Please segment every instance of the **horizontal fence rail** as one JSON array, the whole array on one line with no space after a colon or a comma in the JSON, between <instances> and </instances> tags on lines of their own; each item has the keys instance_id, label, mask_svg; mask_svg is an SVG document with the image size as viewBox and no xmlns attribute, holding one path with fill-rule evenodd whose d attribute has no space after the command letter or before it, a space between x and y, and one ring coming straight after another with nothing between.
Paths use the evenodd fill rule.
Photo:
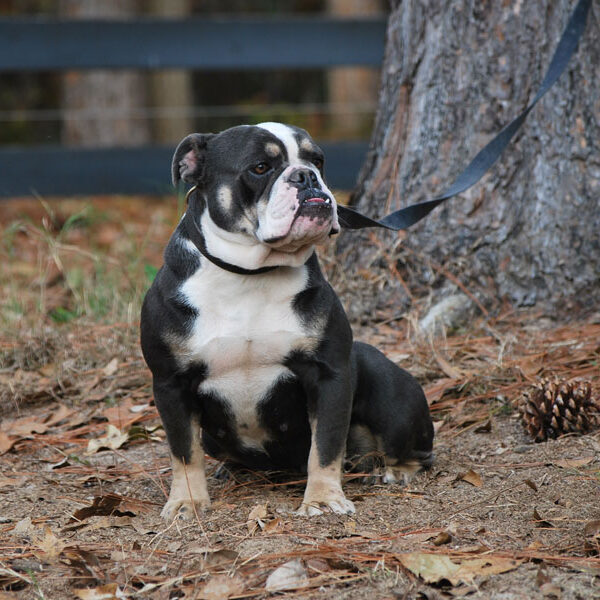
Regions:
<instances>
[{"instance_id":1,"label":"horizontal fence rail","mask_svg":"<svg viewBox=\"0 0 600 600\"><path fill-rule=\"evenodd\" d=\"M0 196L24 196L34 194L46 195L141 194L161 195L173 193L170 181L170 166L174 147L158 146L153 147L93 149L67 148L59 147L0 148ZM351 189L355 184L358 171L366 154L368 142L320 143L326 157L325 172L329 186L340 189Z\"/></svg>"},{"instance_id":2,"label":"horizontal fence rail","mask_svg":"<svg viewBox=\"0 0 600 600\"><path fill-rule=\"evenodd\" d=\"M171 68L202 69L235 69L322 68L346 65L380 65L383 58L386 18L346 19L288 17L231 19L194 17L183 20L134 19L129 21L29 19L0 18L0 71L21 71L65 69L122 68L152 69Z\"/></svg>"},{"instance_id":3,"label":"horizontal fence rail","mask_svg":"<svg viewBox=\"0 0 600 600\"><path fill-rule=\"evenodd\" d=\"M192 17L184 20L172 19L138 18L125 21L97 20L61 20L45 18L0 18L0 72L18 72L129 68L148 70L172 68L207 70L291 69L328 68L340 66L380 66L383 58L386 24L385 17L357 19L337 19L325 17L261 17L244 18ZM0 197L31 195L156 194L171 193L169 168L174 147L154 146L130 148L83 149L52 146L0 146ZM326 155L328 183L334 188L349 189L355 185L357 174L367 151L367 142L321 143Z\"/></svg>"}]
</instances>

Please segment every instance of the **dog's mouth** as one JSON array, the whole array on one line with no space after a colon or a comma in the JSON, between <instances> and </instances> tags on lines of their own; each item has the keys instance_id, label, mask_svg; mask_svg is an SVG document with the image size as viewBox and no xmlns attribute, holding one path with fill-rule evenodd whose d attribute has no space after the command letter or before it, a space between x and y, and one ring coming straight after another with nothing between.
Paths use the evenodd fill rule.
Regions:
<instances>
[{"instance_id":1,"label":"dog's mouth","mask_svg":"<svg viewBox=\"0 0 600 600\"><path fill-rule=\"evenodd\" d=\"M299 218L305 218L312 222L323 224L327 221L331 221L333 213L333 200L327 193L315 188L308 188L298 192L297 196L298 204L293 217L289 225L289 229L286 234L264 240L264 243L271 244L277 243L283 240L287 237ZM330 235L337 233L337 230L332 229Z\"/></svg>"},{"instance_id":2,"label":"dog's mouth","mask_svg":"<svg viewBox=\"0 0 600 600\"><path fill-rule=\"evenodd\" d=\"M305 208L309 208L315 206L322 208L327 206L330 210L332 206L332 200L326 193L318 189L313 188L309 188L300 191L297 196L299 201L298 213Z\"/></svg>"},{"instance_id":3,"label":"dog's mouth","mask_svg":"<svg viewBox=\"0 0 600 600\"><path fill-rule=\"evenodd\" d=\"M294 217L294 222L299 216L318 217L325 218L332 213L333 205L332 199L323 191L314 188L310 188L300 191L298 195L299 204Z\"/></svg>"}]
</instances>

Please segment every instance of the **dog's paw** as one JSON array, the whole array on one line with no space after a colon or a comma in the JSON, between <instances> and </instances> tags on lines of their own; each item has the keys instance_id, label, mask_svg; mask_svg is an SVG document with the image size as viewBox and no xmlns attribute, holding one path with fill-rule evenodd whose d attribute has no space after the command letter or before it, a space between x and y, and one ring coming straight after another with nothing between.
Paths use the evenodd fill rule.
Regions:
<instances>
[{"instance_id":1,"label":"dog's paw","mask_svg":"<svg viewBox=\"0 0 600 600\"><path fill-rule=\"evenodd\" d=\"M409 484L417 473L421 471L422 467L420 463L411 461L406 463L385 468L382 473L381 480L383 484L399 484L404 486Z\"/></svg>"},{"instance_id":2,"label":"dog's paw","mask_svg":"<svg viewBox=\"0 0 600 600\"><path fill-rule=\"evenodd\" d=\"M184 499L175 499L167 501L161 512L161 516L166 522L171 522L175 519L188 520L194 519L197 514L210 508L210 499L208 498L197 499L193 501L188 498Z\"/></svg>"},{"instance_id":3,"label":"dog's paw","mask_svg":"<svg viewBox=\"0 0 600 600\"><path fill-rule=\"evenodd\" d=\"M314 516L321 515L326 512L332 512L336 514L352 514L356 511L353 503L342 495L333 498L325 499L315 499L305 498L295 514L302 516Z\"/></svg>"},{"instance_id":4,"label":"dog's paw","mask_svg":"<svg viewBox=\"0 0 600 600\"><path fill-rule=\"evenodd\" d=\"M408 484L411 478L411 476L405 473L397 471L390 468L386 468L382 474L381 478L381 482L385 484L399 484L403 486Z\"/></svg>"}]
</instances>

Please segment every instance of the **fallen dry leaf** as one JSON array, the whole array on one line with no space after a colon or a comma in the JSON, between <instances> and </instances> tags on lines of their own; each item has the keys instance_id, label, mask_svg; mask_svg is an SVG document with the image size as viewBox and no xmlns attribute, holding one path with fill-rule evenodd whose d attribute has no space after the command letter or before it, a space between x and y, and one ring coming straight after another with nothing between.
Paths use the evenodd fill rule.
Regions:
<instances>
[{"instance_id":1,"label":"fallen dry leaf","mask_svg":"<svg viewBox=\"0 0 600 600\"><path fill-rule=\"evenodd\" d=\"M553 461L554 465L564 468L572 468L576 469L580 467L584 466L592 462L595 458L595 456L589 456L576 459L565 459Z\"/></svg>"},{"instance_id":2,"label":"fallen dry leaf","mask_svg":"<svg viewBox=\"0 0 600 600\"><path fill-rule=\"evenodd\" d=\"M73 590L74 595L82 600L121 600L127 598L120 590L117 583L110 583L99 587Z\"/></svg>"},{"instance_id":3,"label":"fallen dry leaf","mask_svg":"<svg viewBox=\"0 0 600 600\"><path fill-rule=\"evenodd\" d=\"M449 589L448 592L451 596L459 598L464 599L467 595L472 594L478 591L478 589L476 586L468 585L460 585L460 586Z\"/></svg>"},{"instance_id":4,"label":"fallen dry leaf","mask_svg":"<svg viewBox=\"0 0 600 600\"><path fill-rule=\"evenodd\" d=\"M204 555L204 563L203 565L205 568L221 566L234 562L240 555L235 551L224 548L217 549L197 544L192 544L184 547L181 553L188 554L197 554Z\"/></svg>"},{"instance_id":5,"label":"fallen dry leaf","mask_svg":"<svg viewBox=\"0 0 600 600\"><path fill-rule=\"evenodd\" d=\"M96 580L101 580L106 577L102 570L100 561L97 555L92 552L79 547L67 546L61 555L61 561L85 575L82 582L89 576Z\"/></svg>"},{"instance_id":6,"label":"fallen dry leaf","mask_svg":"<svg viewBox=\"0 0 600 600\"><path fill-rule=\"evenodd\" d=\"M444 378L433 383L429 384L424 387L424 391L429 405L439 401L447 391L455 387L457 382L454 378Z\"/></svg>"},{"instance_id":7,"label":"fallen dry leaf","mask_svg":"<svg viewBox=\"0 0 600 600\"><path fill-rule=\"evenodd\" d=\"M544 584L552 580L551 579L548 575L544 564L542 562L542 564L538 569L536 576L536 583L538 587L540 587Z\"/></svg>"},{"instance_id":8,"label":"fallen dry leaf","mask_svg":"<svg viewBox=\"0 0 600 600\"><path fill-rule=\"evenodd\" d=\"M562 596L562 588L558 585L552 582L548 582L540 585L540 591L544 597L548 597L561 598Z\"/></svg>"},{"instance_id":9,"label":"fallen dry leaf","mask_svg":"<svg viewBox=\"0 0 600 600\"><path fill-rule=\"evenodd\" d=\"M58 404L53 407L48 417L45 421L45 425L48 427L52 427L71 416L76 412L75 410L70 408L63 404Z\"/></svg>"},{"instance_id":10,"label":"fallen dry leaf","mask_svg":"<svg viewBox=\"0 0 600 600\"><path fill-rule=\"evenodd\" d=\"M492 423L491 419L489 419L486 421L481 425L474 429L475 434L476 433L490 433L492 430Z\"/></svg>"},{"instance_id":11,"label":"fallen dry leaf","mask_svg":"<svg viewBox=\"0 0 600 600\"><path fill-rule=\"evenodd\" d=\"M536 583L544 597L551 597L562 598L562 588L551 580L551 578L548 574L544 564L539 567L536 577Z\"/></svg>"},{"instance_id":12,"label":"fallen dry leaf","mask_svg":"<svg viewBox=\"0 0 600 600\"><path fill-rule=\"evenodd\" d=\"M202 589L197 597L198 599L207 600L226 600L232 596L240 595L244 591L245 587L244 580L240 577L236 575L232 577L224 575L216 575L211 577L207 583Z\"/></svg>"},{"instance_id":13,"label":"fallen dry leaf","mask_svg":"<svg viewBox=\"0 0 600 600\"><path fill-rule=\"evenodd\" d=\"M146 426L142 425L133 425L128 430L128 439L131 441L140 439L146 441L164 441L166 437L164 430L161 425Z\"/></svg>"},{"instance_id":14,"label":"fallen dry leaf","mask_svg":"<svg viewBox=\"0 0 600 600\"><path fill-rule=\"evenodd\" d=\"M287 590L300 589L306 587L309 582L308 574L300 558L285 563L273 571L266 580L265 586L267 591L274 592Z\"/></svg>"},{"instance_id":15,"label":"fallen dry leaf","mask_svg":"<svg viewBox=\"0 0 600 600\"><path fill-rule=\"evenodd\" d=\"M25 477L17 478L13 478L7 477L0 472L0 488L20 485L25 481Z\"/></svg>"},{"instance_id":16,"label":"fallen dry leaf","mask_svg":"<svg viewBox=\"0 0 600 600\"><path fill-rule=\"evenodd\" d=\"M0 431L0 455L4 454L10 450L18 440L17 438L12 438L3 431Z\"/></svg>"},{"instance_id":17,"label":"fallen dry leaf","mask_svg":"<svg viewBox=\"0 0 600 600\"><path fill-rule=\"evenodd\" d=\"M535 526L541 528L554 528L554 525L548 521L543 519L538 512L534 507L533 515L533 519L535 522Z\"/></svg>"},{"instance_id":18,"label":"fallen dry leaf","mask_svg":"<svg viewBox=\"0 0 600 600\"><path fill-rule=\"evenodd\" d=\"M42 559L50 562L54 562L62 552L66 545L64 541L59 538L51 531L50 527L45 527L45 537L34 540L35 547L41 551L41 554L34 550L35 555Z\"/></svg>"},{"instance_id":19,"label":"fallen dry leaf","mask_svg":"<svg viewBox=\"0 0 600 600\"><path fill-rule=\"evenodd\" d=\"M316 572L317 574L321 574L332 570L329 564L326 559L320 558L311 558L306 560L306 567L310 570Z\"/></svg>"},{"instance_id":20,"label":"fallen dry leaf","mask_svg":"<svg viewBox=\"0 0 600 600\"><path fill-rule=\"evenodd\" d=\"M126 428L130 425L140 420L145 412L149 412L153 409L147 405L143 406L141 410L132 398L127 398L110 407L109 407L102 411L102 416L106 418L109 423L122 430Z\"/></svg>"},{"instance_id":21,"label":"fallen dry leaf","mask_svg":"<svg viewBox=\"0 0 600 600\"><path fill-rule=\"evenodd\" d=\"M103 496L96 496L93 501L92 505L76 510L71 517L71 521L82 521L93 516L118 516L122 517L126 516L130 517L136 515L132 512L128 511L121 511L117 510L117 506L121 505L122 499L120 496L113 494L107 494Z\"/></svg>"},{"instance_id":22,"label":"fallen dry leaf","mask_svg":"<svg viewBox=\"0 0 600 600\"><path fill-rule=\"evenodd\" d=\"M204 568L220 568L231 564L239 558L239 554L235 551L223 548L207 553L203 564Z\"/></svg>"},{"instance_id":23,"label":"fallen dry leaf","mask_svg":"<svg viewBox=\"0 0 600 600\"><path fill-rule=\"evenodd\" d=\"M29 416L13 421L9 426L11 436L24 437L29 436L33 433L43 434L47 431L48 427L46 424L39 421L37 416Z\"/></svg>"},{"instance_id":24,"label":"fallen dry leaf","mask_svg":"<svg viewBox=\"0 0 600 600\"><path fill-rule=\"evenodd\" d=\"M249 534L252 535L259 529L257 528L263 529L265 526L264 520L267 515L267 503L264 504L256 505L250 512L248 517L247 524Z\"/></svg>"},{"instance_id":25,"label":"fallen dry leaf","mask_svg":"<svg viewBox=\"0 0 600 600\"><path fill-rule=\"evenodd\" d=\"M478 473L471 469L465 473L461 474L457 477L458 480L462 480L476 487L480 487L483 485L483 481L481 477Z\"/></svg>"},{"instance_id":26,"label":"fallen dry leaf","mask_svg":"<svg viewBox=\"0 0 600 600\"><path fill-rule=\"evenodd\" d=\"M452 541L452 537L451 534L445 531L441 531L432 541L432 542L435 546L439 546L450 543Z\"/></svg>"},{"instance_id":27,"label":"fallen dry leaf","mask_svg":"<svg viewBox=\"0 0 600 600\"><path fill-rule=\"evenodd\" d=\"M461 583L471 584L476 577L486 578L491 575L506 572L516 568L524 561L510 558L488 556L480 559L470 559L466 560L460 559L451 560L449 556L444 555L421 553L417 552L397 555L399 561L410 571L421 578L427 583L437 583L445 579L453 585Z\"/></svg>"},{"instance_id":28,"label":"fallen dry leaf","mask_svg":"<svg viewBox=\"0 0 600 600\"><path fill-rule=\"evenodd\" d=\"M543 368L546 357L545 353L522 357L517 366L521 371L526 378L531 378L535 376Z\"/></svg>"},{"instance_id":29,"label":"fallen dry leaf","mask_svg":"<svg viewBox=\"0 0 600 600\"><path fill-rule=\"evenodd\" d=\"M438 534L430 532L426 532L424 533L411 533L402 537L412 543L419 545L433 538Z\"/></svg>"},{"instance_id":30,"label":"fallen dry leaf","mask_svg":"<svg viewBox=\"0 0 600 600\"><path fill-rule=\"evenodd\" d=\"M123 446L128 440L128 434L119 430L118 428L111 424L107 424L107 432L106 436L89 440L86 452L87 456L93 454L103 449L111 449L116 450Z\"/></svg>"},{"instance_id":31,"label":"fallen dry leaf","mask_svg":"<svg viewBox=\"0 0 600 600\"><path fill-rule=\"evenodd\" d=\"M17 522L12 532L17 535L27 535L35 529L32 523L31 517L28 516Z\"/></svg>"},{"instance_id":32,"label":"fallen dry leaf","mask_svg":"<svg viewBox=\"0 0 600 600\"><path fill-rule=\"evenodd\" d=\"M132 526L136 532L142 535L156 535L160 529L156 526L152 527L147 527L143 525L137 520L132 520Z\"/></svg>"},{"instance_id":33,"label":"fallen dry leaf","mask_svg":"<svg viewBox=\"0 0 600 600\"><path fill-rule=\"evenodd\" d=\"M128 516L102 516L98 517L91 517L91 521L82 527L77 526L64 528L67 530L73 530L77 529L80 531L93 531L103 529L126 527L133 526L132 517Z\"/></svg>"},{"instance_id":34,"label":"fallen dry leaf","mask_svg":"<svg viewBox=\"0 0 600 600\"><path fill-rule=\"evenodd\" d=\"M586 523L584 527L584 535L589 536L595 536L600 534L600 520L593 520Z\"/></svg>"},{"instance_id":35,"label":"fallen dry leaf","mask_svg":"<svg viewBox=\"0 0 600 600\"><path fill-rule=\"evenodd\" d=\"M263 529L263 533L272 533L281 530L283 527L283 522L280 518L276 518L269 521L265 522Z\"/></svg>"},{"instance_id":36,"label":"fallen dry leaf","mask_svg":"<svg viewBox=\"0 0 600 600\"><path fill-rule=\"evenodd\" d=\"M442 555L419 553L407 553L398 555L398 559L404 567L417 576L422 578L426 583L436 583L445 578L454 584L458 583L457 574L461 566L453 562L448 556Z\"/></svg>"},{"instance_id":37,"label":"fallen dry leaf","mask_svg":"<svg viewBox=\"0 0 600 600\"><path fill-rule=\"evenodd\" d=\"M112 376L117 372L119 364L118 358L116 357L115 357L109 361L102 371L104 375L104 376L108 377Z\"/></svg>"}]
</instances>

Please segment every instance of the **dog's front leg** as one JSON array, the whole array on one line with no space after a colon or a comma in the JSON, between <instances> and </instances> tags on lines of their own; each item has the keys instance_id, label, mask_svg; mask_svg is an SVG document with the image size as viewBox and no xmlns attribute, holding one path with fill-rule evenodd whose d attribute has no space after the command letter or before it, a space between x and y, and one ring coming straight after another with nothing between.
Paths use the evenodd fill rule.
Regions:
<instances>
[{"instance_id":1,"label":"dog's front leg","mask_svg":"<svg viewBox=\"0 0 600 600\"><path fill-rule=\"evenodd\" d=\"M160 413L170 447L173 477L169 497L161 512L162 517L170 522L174 517L193 518L198 510L207 508L211 505L206 482L204 452L201 440L201 431L198 414L190 410L190 402L186 395L185 387L182 382L172 379L164 381L154 382L154 390L155 402Z\"/></svg>"},{"instance_id":2,"label":"dog's front leg","mask_svg":"<svg viewBox=\"0 0 600 600\"><path fill-rule=\"evenodd\" d=\"M351 411L351 398L350 375L343 371L327 381L322 381L311 391L316 397L316 403L309 402L309 415L311 430L311 444L308 461L308 479L303 501L297 514L308 516L318 515L326 511L342 514L350 514L355 512L353 503L345 497L341 484L342 467Z\"/></svg>"}]
</instances>

